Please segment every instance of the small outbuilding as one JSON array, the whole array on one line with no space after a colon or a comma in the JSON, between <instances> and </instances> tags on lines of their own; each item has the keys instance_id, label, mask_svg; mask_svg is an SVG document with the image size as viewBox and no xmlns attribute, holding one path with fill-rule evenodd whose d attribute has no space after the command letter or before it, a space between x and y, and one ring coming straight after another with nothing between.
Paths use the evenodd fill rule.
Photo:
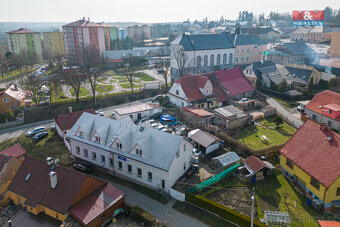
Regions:
<instances>
[{"instance_id":1,"label":"small outbuilding","mask_svg":"<svg viewBox=\"0 0 340 227\"><path fill-rule=\"evenodd\" d=\"M115 108L112 114L112 118L119 120L123 117L128 116L134 121L138 121L145 118L153 116L153 115L162 113L162 109L158 104L148 103L136 103L138 104L133 104Z\"/></svg>"},{"instance_id":2,"label":"small outbuilding","mask_svg":"<svg viewBox=\"0 0 340 227\"><path fill-rule=\"evenodd\" d=\"M240 157L234 152L228 152L226 153L221 155L211 159L217 161L224 167L228 167L232 166L236 164L240 164Z\"/></svg>"},{"instance_id":3,"label":"small outbuilding","mask_svg":"<svg viewBox=\"0 0 340 227\"><path fill-rule=\"evenodd\" d=\"M190 138L195 144L196 147L200 150L201 150L207 154L208 154L218 149L219 149L221 140L215 136L209 133L198 129L194 134L193 134L189 132Z\"/></svg>"},{"instance_id":4,"label":"small outbuilding","mask_svg":"<svg viewBox=\"0 0 340 227\"><path fill-rule=\"evenodd\" d=\"M251 175L256 177L256 181L263 180L266 176L275 174L275 168L272 164L267 161L264 161L259 158L254 156L249 156L244 162L244 166L251 174Z\"/></svg>"},{"instance_id":5,"label":"small outbuilding","mask_svg":"<svg viewBox=\"0 0 340 227\"><path fill-rule=\"evenodd\" d=\"M219 108L218 108L214 110L215 114L215 125L226 128L228 130L233 130L238 128L242 128L245 125L250 123L252 119L251 115L231 105L223 107Z\"/></svg>"}]
</instances>

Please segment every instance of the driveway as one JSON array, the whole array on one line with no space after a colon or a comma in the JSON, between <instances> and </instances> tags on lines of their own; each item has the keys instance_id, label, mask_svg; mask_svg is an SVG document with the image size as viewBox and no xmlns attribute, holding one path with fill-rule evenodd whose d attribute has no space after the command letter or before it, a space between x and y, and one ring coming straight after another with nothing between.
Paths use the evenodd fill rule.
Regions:
<instances>
[{"instance_id":1,"label":"driveway","mask_svg":"<svg viewBox=\"0 0 340 227\"><path fill-rule=\"evenodd\" d=\"M126 194L125 201L128 205L133 206L137 205L144 209L153 215L167 226L172 227L192 226L197 227L208 227L208 226L196 219L192 218L177 211L176 210L150 198L141 193L112 181L109 180L110 183L122 191ZM107 181L106 178L102 180Z\"/></svg>"},{"instance_id":2,"label":"driveway","mask_svg":"<svg viewBox=\"0 0 340 227\"><path fill-rule=\"evenodd\" d=\"M62 222L55 219L45 214L41 213L39 215L35 215L30 213L23 209L13 218L12 219L12 227L23 227L21 226L29 227L59 227ZM4 225L4 227L8 227L8 223Z\"/></svg>"},{"instance_id":3,"label":"driveway","mask_svg":"<svg viewBox=\"0 0 340 227\"><path fill-rule=\"evenodd\" d=\"M158 74L157 70L153 69L151 70L144 70L140 71L142 72L153 78L161 83L161 85L164 85L165 84L165 80L163 76L159 74ZM170 73L169 72L168 79L168 83L172 82L171 81Z\"/></svg>"}]
</instances>

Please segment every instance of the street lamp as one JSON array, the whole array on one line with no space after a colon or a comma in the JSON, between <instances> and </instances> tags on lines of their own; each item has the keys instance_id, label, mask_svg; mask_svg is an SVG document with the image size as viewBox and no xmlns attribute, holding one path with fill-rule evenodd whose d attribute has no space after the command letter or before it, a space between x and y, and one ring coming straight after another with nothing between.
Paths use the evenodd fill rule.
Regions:
<instances>
[{"instance_id":1,"label":"street lamp","mask_svg":"<svg viewBox=\"0 0 340 227\"><path fill-rule=\"evenodd\" d=\"M251 227L253 227L254 219L254 212L255 198L255 188L253 188L253 191L251 199L252 201L251 216Z\"/></svg>"}]
</instances>

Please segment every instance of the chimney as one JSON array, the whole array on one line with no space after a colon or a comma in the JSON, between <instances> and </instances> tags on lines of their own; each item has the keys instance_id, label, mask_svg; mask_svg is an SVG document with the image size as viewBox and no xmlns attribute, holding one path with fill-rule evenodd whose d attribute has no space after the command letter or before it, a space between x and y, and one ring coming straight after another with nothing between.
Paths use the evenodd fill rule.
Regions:
<instances>
[{"instance_id":1,"label":"chimney","mask_svg":"<svg viewBox=\"0 0 340 227\"><path fill-rule=\"evenodd\" d=\"M263 64L263 60L260 60L261 64Z\"/></svg>"},{"instance_id":2,"label":"chimney","mask_svg":"<svg viewBox=\"0 0 340 227\"><path fill-rule=\"evenodd\" d=\"M72 107L68 107L69 113L72 113Z\"/></svg>"},{"instance_id":3,"label":"chimney","mask_svg":"<svg viewBox=\"0 0 340 227\"><path fill-rule=\"evenodd\" d=\"M237 38L237 34L235 34L233 45L235 46Z\"/></svg>"},{"instance_id":4,"label":"chimney","mask_svg":"<svg viewBox=\"0 0 340 227\"><path fill-rule=\"evenodd\" d=\"M306 64L304 64L304 69L306 69Z\"/></svg>"},{"instance_id":5,"label":"chimney","mask_svg":"<svg viewBox=\"0 0 340 227\"><path fill-rule=\"evenodd\" d=\"M327 123L321 123L320 126L320 130L324 131L328 129Z\"/></svg>"},{"instance_id":6,"label":"chimney","mask_svg":"<svg viewBox=\"0 0 340 227\"><path fill-rule=\"evenodd\" d=\"M240 27L238 27L240 26L236 27L235 32L235 34L240 34Z\"/></svg>"},{"instance_id":7,"label":"chimney","mask_svg":"<svg viewBox=\"0 0 340 227\"><path fill-rule=\"evenodd\" d=\"M18 88L17 83L14 83L14 90L16 90L17 92Z\"/></svg>"},{"instance_id":8,"label":"chimney","mask_svg":"<svg viewBox=\"0 0 340 227\"><path fill-rule=\"evenodd\" d=\"M51 157L47 157L46 159L47 165L49 165L50 166L53 162L53 158Z\"/></svg>"},{"instance_id":9,"label":"chimney","mask_svg":"<svg viewBox=\"0 0 340 227\"><path fill-rule=\"evenodd\" d=\"M57 185L57 173L53 171L52 171L49 173L51 185L51 188L55 189Z\"/></svg>"},{"instance_id":10,"label":"chimney","mask_svg":"<svg viewBox=\"0 0 340 227\"><path fill-rule=\"evenodd\" d=\"M297 64L295 62L294 68L298 67L297 66Z\"/></svg>"}]
</instances>

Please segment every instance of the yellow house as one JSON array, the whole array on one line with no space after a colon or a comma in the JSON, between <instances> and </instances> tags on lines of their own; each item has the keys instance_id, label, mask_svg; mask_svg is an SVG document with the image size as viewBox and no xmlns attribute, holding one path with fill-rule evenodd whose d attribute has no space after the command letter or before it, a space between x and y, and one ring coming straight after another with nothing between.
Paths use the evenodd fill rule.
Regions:
<instances>
[{"instance_id":1,"label":"yellow house","mask_svg":"<svg viewBox=\"0 0 340 227\"><path fill-rule=\"evenodd\" d=\"M322 73L317 70L312 66L310 66L303 64L304 65L298 64L285 64L285 66L290 73L291 74L296 74L296 76L297 76L301 75L301 79L305 80L306 78L307 85L309 84L311 80L313 80L313 84L316 85L320 83ZM305 79L304 77L305 75Z\"/></svg>"},{"instance_id":2,"label":"yellow house","mask_svg":"<svg viewBox=\"0 0 340 227\"><path fill-rule=\"evenodd\" d=\"M21 106L29 106L32 104L32 100L28 99L27 98L27 92L17 86L17 84L12 84L9 88L4 91L0 93L0 114L5 112L7 110L13 110L18 107Z\"/></svg>"},{"instance_id":3,"label":"yellow house","mask_svg":"<svg viewBox=\"0 0 340 227\"><path fill-rule=\"evenodd\" d=\"M319 201L322 205L323 210L328 212L339 213L340 211L340 135L337 133L329 129L325 124L320 125L308 120L282 148L280 152L280 165L283 171L292 181L300 189L311 199Z\"/></svg>"},{"instance_id":4,"label":"yellow house","mask_svg":"<svg viewBox=\"0 0 340 227\"><path fill-rule=\"evenodd\" d=\"M64 167L53 164L53 159L48 158L46 162L27 156L23 162L8 188L11 200L17 205L24 207L27 211L37 215L42 212L52 217L61 221L65 220L71 207L75 205L105 185L106 183L93 177L87 175Z\"/></svg>"}]
</instances>

